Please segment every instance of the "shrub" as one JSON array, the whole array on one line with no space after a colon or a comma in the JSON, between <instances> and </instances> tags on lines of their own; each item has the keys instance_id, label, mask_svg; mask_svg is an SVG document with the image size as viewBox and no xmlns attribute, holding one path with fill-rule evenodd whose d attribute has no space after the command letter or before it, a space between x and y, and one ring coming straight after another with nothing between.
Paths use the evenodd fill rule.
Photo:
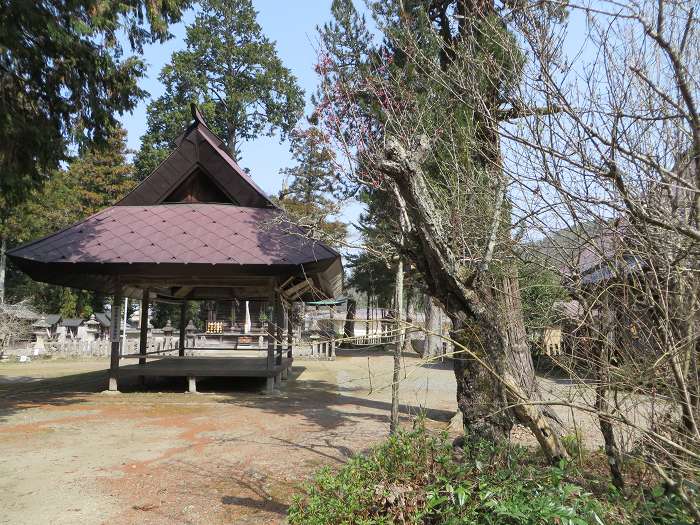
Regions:
<instances>
[{"instance_id":1,"label":"shrub","mask_svg":"<svg viewBox=\"0 0 700 525\"><path fill-rule=\"evenodd\" d=\"M639 525L693 525L694 521L688 512L683 502L675 495L667 491L660 485L653 488L645 498L639 502L636 511ZM690 495L694 495L693 491Z\"/></svg>"},{"instance_id":2,"label":"shrub","mask_svg":"<svg viewBox=\"0 0 700 525\"><path fill-rule=\"evenodd\" d=\"M508 449L483 443L468 443L463 449L455 450L446 435L434 435L422 429L398 434L368 454L353 458L337 472L325 467L306 487L304 494L296 496L289 511L290 524L387 524L391 523L500 525L515 524L542 524L581 525L603 523L603 505L578 485L567 481L567 466L548 467L530 460L531 453L518 447Z\"/></svg>"}]
</instances>

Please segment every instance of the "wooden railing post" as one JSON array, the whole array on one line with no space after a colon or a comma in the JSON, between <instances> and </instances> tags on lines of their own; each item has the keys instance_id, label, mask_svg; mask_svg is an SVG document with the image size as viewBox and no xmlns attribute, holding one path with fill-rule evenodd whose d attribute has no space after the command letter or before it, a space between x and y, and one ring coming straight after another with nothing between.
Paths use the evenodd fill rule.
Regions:
<instances>
[{"instance_id":1,"label":"wooden railing post","mask_svg":"<svg viewBox=\"0 0 700 525\"><path fill-rule=\"evenodd\" d=\"M148 289L144 289L143 292L141 302L140 325L140 330L139 353L145 356L144 358L139 358L139 365L144 365L146 361L145 355L147 354L148 319L149 303L150 298Z\"/></svg>"},{"instance_id":2,"label":"wooden railing post","mask_svg":"<svg viewBox=\"0 0 700 525\"><path fill-rule=\"evenodd\" d=\"M290 303L290 307L287 311L287 318L286 316L287 324L287 357L292 359L293 355L293 328L294 330L292 319L292 307Z\"/></svg>"},{"instance_id":3,"label":"wooden railing post","mask_svg":"<svg viewBox=\"0 0 700 525\"><path fill-rule=\"evenodd\" d=\"M276 301L274 287L270 297L270 310L268 318L267 331L267 344L268 348L267 357L267 368L272 370L275 360L274 352L275 354L275 331L274 327L275 311L275 305Z\"/></svg>"},{"instance_id":4,"label":"wooden railing post","mask_svg":"<svg viewBox=\"0 0 700 525\"><path fill-rule=\"evenodd\" d=\"M184 299L181 305L180 318L180 326L179 341L178 356L185 356L185 341L187 321L187 312L188 302Z\"/></svg>"},{"instance_id":5,"label":"wooden railing post","mask_svg":"<svg viewBox=\"0 0 700 525\"><path fill-rule=\"evenodd\" d=\"M283 318L284 314L281 299L279 292L275 292L275 306L276 350L276 357L275 361L277 365L282 365L283 327Z\"/></svg>"},{"instance_id":6,"label":"wooden railing post","mask_svg":"<svg viewBox=\"0 0 700 525\"><path fill-rule=\"evenodd\" d=\"M110 359L109 383L108 390L114 392L118 391L118 372L120 356L120 337L121 307L123 299L121 288L114 293L111 312L110 333L111 348Z\"/></svg>"}]
</instances>

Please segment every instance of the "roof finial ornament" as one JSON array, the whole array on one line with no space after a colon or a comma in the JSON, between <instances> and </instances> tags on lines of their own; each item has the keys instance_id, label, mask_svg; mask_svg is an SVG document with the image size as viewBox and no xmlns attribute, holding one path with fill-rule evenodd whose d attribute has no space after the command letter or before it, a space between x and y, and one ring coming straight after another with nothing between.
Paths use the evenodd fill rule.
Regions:
<instances>
[{"instance_id":1,"label":"roof finial ornament","mask_svg":"<svg viewBox=\"0 0 700 525\"><path fill-rule=\"evenodd\" d=\"M194 102L191 102L190 105L192 116L195 122L195 124L201 124L205 126L206 126L206 124L204 120L202 115Z\"/></svg>"}]
</instances>

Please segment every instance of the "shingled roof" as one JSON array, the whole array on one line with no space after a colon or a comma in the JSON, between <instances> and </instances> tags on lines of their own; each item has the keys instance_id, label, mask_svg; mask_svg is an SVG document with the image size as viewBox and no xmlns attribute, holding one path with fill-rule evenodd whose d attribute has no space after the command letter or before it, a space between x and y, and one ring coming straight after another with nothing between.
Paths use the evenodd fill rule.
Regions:
<instances>
[{"instance_id":1,"label":"shingled roof","mask_svg":"<svg viewBox=\"0 0 700 525\"><path fill-rule=\"evenodd\" d=\"M207 128L198 112L193 111L194 121L177 141L177 148L138 186L118 203L61 231L11 250L8 254L16 265L36 280L111 293L119 286L127 286L155 278L159 282L232 283L238 275L250 279L277 276L285 279L296 274L314 279L318 287L328 296L338 295L342 281L342 270L339 253L324 244L309 239L305 231L291 223L231 157L220 140ZM197 294L190 291L188 297L198 299ZM170 292L162 288L161 293L167 297Z\"/></svg>"},{"instance_id":2,"label":"shingled roof","mask_svg":"<svg viewBox=\"0 0 700 525\"><path fill-rule=\"evenodd\" d=\"M237 163L230 155L224 144L204 123L198 111L193 109L195 120L176 141L177 147L171 153L144 181L117 203L117 206L133 206L154 205L166 202L172 202L169 198L177 195L199 181L216 199L207 202L227 203L245 207L268 208L274 207L267 195Z\"/></svg>"},{"instance_id":3,"label":"shingled roof","mask_svg":"<svg viewBox=\"0 0 700 525\"><path fill-rule=\"evenodd\" d=\"M55 262L112 264L117 263L145 263L160 264L177 263L194 264L273 265L294 266L336 260L337 252L320 243L309 240L300 229L288 222L283 214L276 208L253 208L216 204L168 204L152 206L112 206L64 230L13 251L13 256L41 263Z\"/></svg>"}]
</instances>

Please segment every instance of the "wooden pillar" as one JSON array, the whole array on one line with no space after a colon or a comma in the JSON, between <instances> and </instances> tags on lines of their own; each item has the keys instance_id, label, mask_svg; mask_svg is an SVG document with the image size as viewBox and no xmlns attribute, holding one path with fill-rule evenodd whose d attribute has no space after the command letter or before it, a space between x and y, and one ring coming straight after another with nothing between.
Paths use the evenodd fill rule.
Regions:
<instances>
[{"instance_id":1,"label":"wooden pillar","mask_svg":"<svg viewBox=\"0 0 700 525\"><path fill-rule=\"evenodd\" d=\"M120 356L120 335L121 311L123 298L121 290L118 290L113 297L111 313L110 330L111 351L110 355L109 390L114 392L118 391L118 372Z\"/></svg>"},{"instance_id":2,"label":"wooden pillar","mask_svg":"<svg viewBox=\"0 0 700 525\"><path fill-rule=\"evenodd\" d=\"M275 307L276 299L275 297L274 286L273 291L270 295L269 301L270 303L270 310L268 318L267 333L268 352L267 353L267 368L269 369L273 368L275 360L275 332L274 321L276 317L275 312L276 308Z\"/></svg>"},{"instance_id":3,"label":"wooden pillar","mask_svg":"<svg viewBox=\"0 0 700 525\"><path fill-rule=\"evenodd\" d=\"M146 362L147 345L148 327L148 322L149 300L150 298L148 289L144 289L141 301L140 325L140 334L139 353L145 357L139 359L139 364L143 366Z\"/></svg>"},{"instance_id":4,"label":"wooden pillar","mask_svg":"<svg viewBox=\"0 0 700 525\"><path fill-rule=\"evenodd\" d=\"M282 365L283 341L283 333L284 313L280 295L277 291L275 294L275 310L276 344L276 365Z\"/></svg>"},{"instance_id":5,"label":"wooden pillar","mask_svg":"<svg viewBox=\"0 0 700 525\"><path fill-rule=\"evenodd\" d=\"M290 302L290 306L287 312L286 322L287 334L287 357L292 359L293 355L293 323L292 318L293 308Z\"/></svg>"},{"instance_id":6,"label":"wooden pillar","mask_svg":"<svg viewBox=\"0 0 700 525\"><path fill-rule=\"evenodd\" d=\"M187 311L188 303L185 299L181 304L180 319L179 347L178 356L185 356L185 341L187 321Z\"/></svg>"},{"instance_id":7,"label":"wooden pillar","mask_svg":"<svg viewBox=\"0 0 700 525\"><path fill-rule=\"evenodd\" d=\"M284 308L284 330L286 333L286 357L291 359L292 355L292 327L291 323L292 303L289 303L288 308ZM290 367L285 367L282 372L282 379L287 380Z\"/></svg>"}]
</instances>

